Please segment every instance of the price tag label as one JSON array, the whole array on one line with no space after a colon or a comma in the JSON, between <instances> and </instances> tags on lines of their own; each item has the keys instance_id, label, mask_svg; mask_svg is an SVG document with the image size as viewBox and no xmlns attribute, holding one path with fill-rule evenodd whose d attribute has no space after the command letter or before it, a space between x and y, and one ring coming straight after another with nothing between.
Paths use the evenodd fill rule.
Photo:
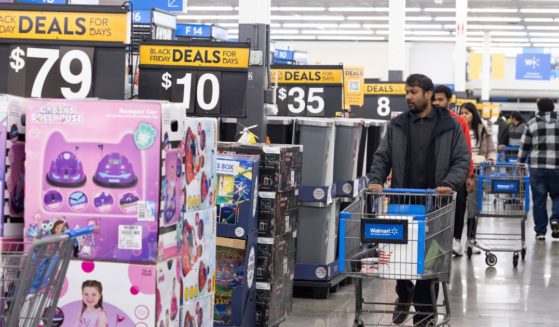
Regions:
<instances>
[{"instance_id":1,"label":"price tag label","mask_svg":"<svg viewBox=\"0 0 559 327\"><path fill-rule=\"evenodd\" d=\"M273 84L277 81L278 85L277 96L277 102L279 115L284 116L302 116L335 117L337 112L341 111L342 107L343 77L343 66L291 66L273 65L271 72L271 79Z\"/></svg>"},{"instance_id":2,"label":"price tag label","mask_svg":"<svg viewBox=\"0 0 559 327\"><path fill-rule=\"evenodd\" d=\"M363 106L351 106L351 117L356 118L364 118L384 120L389 120L394 116L400 113L408 110L408 108L406 100L405 83L374 82L370 80L365 80L365 96Z\"/></svg>"},{"instance_id":3,"label":"price tag label","mask_svg":"<svg viewBox=\"0 0 559 327\"><path fill-rule=\"evenodd\" d=\"M83 12L85 7L61 5L55 7L47 5L28 6L0 4L0 21L5 22L0 27L0 71L6 73L0 75L0 92L27 97L81 99L88 97L95 97L111 99L120 99L124 98L125 74L125 43L127 39L127 11L119 7L100 6L89 12Z\"/></svg>"},{"instance_id":4,"label":"price tag label","mask_svg":"<svg viewBox=\"0 0 559 327\"><path fill-rule=\"evenodd\" d=\"M173 41L169 42L148 43L140 45L140 79L139 98L144 99L160 99L183 104L187 113L204 116L245 117L244 105L247 81L250 51L247 44L235 43L199 43Z\"/></svg>"}]
</instances>

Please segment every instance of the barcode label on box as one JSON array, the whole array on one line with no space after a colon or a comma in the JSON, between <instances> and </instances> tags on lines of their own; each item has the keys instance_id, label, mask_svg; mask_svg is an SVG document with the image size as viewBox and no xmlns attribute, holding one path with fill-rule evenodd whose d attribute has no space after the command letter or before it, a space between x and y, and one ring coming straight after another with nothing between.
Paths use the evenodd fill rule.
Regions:
<instances>
[{"instance_id":1,"label":"barcode label on box","mask_svg":"<svg viewBox=\"0 0 559 327\"><path fill-rule=\"evenodd\" d=\"M142 250L142 226L130 225L119 225L119 229L118 246L119 249L128 250Z\"/></svg>"},{"instance_id":2,"label":"barcode label on box","mask_svg":"<svg viewBox=\"0 0 559 327\"><path fill-rule=\"evenodd\" d=\"M140 221L154 221L155 219L155 206L153 201L138 201L137 206L137 220Z\"/></svg>"}]
</instances>

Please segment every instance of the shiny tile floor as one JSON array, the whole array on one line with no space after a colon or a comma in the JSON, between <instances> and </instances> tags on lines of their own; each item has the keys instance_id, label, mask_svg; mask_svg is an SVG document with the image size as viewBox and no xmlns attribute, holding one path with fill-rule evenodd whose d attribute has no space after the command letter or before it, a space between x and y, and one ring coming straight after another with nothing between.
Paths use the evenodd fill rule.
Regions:
<instances>
[{"instance_id":1,"label":"shiny tile floor","mask_svg":"<svg viewBox=\"0 0 559 327\"><path fill-rule=\"evenodd\" d=\"M469 261L466 256L453 258L452 276L449 288L449 294L451 306L451 317L450 325L454 327L471 326L479 327L508 326L514 327L535 326L559 326L558 306L559 302L559 240L552 239L549 230L545 242L535 242L531 214L527 221L526 232L527 253L525 262L520 262L517 269L512 268L512 253L497 253L498 261L495 267L488 267L485 262L485 254L475 255ZM332 293L327 300L316 300L308 298L295 298L292 313L282 327L333 327L352 326L354 314L354 284L341 287L336 293ZM364 294L367 299L371 297L388 301L394 301L394 282L375 280L366 282ZM502 220L483 221L478 230L486 232L507 230L515 233L520 231L518 225Z\"/></svg>"}]
</instances>

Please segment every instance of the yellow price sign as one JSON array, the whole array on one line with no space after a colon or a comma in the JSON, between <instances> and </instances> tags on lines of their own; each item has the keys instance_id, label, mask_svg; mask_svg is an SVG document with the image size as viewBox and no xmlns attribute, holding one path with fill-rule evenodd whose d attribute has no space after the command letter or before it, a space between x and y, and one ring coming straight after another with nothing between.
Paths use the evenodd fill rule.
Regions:
<instances>
[{"instance_id":1,"label":"yellow price sign","mask_svg":"<svg viewBox=\"0 0 559 327\"><path fill-rule=\"evenodd\" d=\"M272 83L278 82L278 84L297 84L301 85L312 84L324 84L341 85L343 82L343 71L341 65L339 69L295 69L297 68L289 69L271 69L271 77Z\"/></svg>"},{"instance_id":2,"label":"yellow price sign","mask_svg":"<svg viewBox=\"0 0 559 327\"><path fill-rule=\"evenodd\" d=\"M140 45L140 65L166 66L185 67L211 67L235 69L247 69L249 65L250 49L247 47L233 47L207 46L187 46L165 45Z\"/></svg>"},{"instance_id":3,"label":"yellow price sign","mask_svg":"<svg viewBox=\"0 0 559 327\"><path fill-rule=\"evenodd\" d=\"M351 105L358 106L362 106L364 102L364 95L365 91L364 86L364 67L344 67L344 108L349 109Z\"/></svg>"},{"instance_id":4,"label":"yellow price sign","mask_svg":"<svg viewBox=\"0 0 559 327\"><path fill-rule=\"evenodd\" d=\"M5 10L0 10L0 39L19 39L48 40L98 42L110 42L127 43L128 39L128 24L126 12L118 13L94 12L65 12L43 11Z\"/></svg>"},{"instance_id":5,"label":"yellow price sign","mask_svg":"<svg viewBox=\"0 0 559 327\"><path fill-rule=\"evenodd\" d=\"M365 94L368 95L406 95L405 83L371 83L365 85Z\"/></svg>"}]
</instances>

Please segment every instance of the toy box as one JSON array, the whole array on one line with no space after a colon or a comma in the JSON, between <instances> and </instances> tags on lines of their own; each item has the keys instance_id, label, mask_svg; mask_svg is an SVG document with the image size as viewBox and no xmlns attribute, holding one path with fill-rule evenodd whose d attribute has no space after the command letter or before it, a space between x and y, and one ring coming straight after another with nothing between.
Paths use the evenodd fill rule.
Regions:
<instances>
[{"instance_id":1,"label":"toy box","mask_svg":"<svg viewBox=\"0 0 559 327\"><path fill-rule=\"evenodd\" d=\"M156 102L88 101L50 100L29 100L26 117L28 131L33 131L26 135L27 175L25 200L27 205L25 215L25 238L30 239L38 238L68 228L75 228L91 225L97 226L97 232L80 241L78 254L80 258L136 262L155 262L157 247L160 173L160 137L162 105ZM104 126L113 126L113 128L100 128Z\"/></svg>"},{"instance_id":2,"label":"toy box","mask_svg":"<svg viewBox=\"0 0 559 327\"><path fill-rule=\"evenodd\" d=\"M295 256L295 243L293 233L288 233L274 237L259 237L258 240L257 253L256 276L257 281L269 282L273 283L285 279L292 279L294 274Z\"/></svg>"},{"instance_id":3,"label":"toy box","mask_svg":"<svg viewBox=\"0 0 559 327\"><path fill-rule=\"evenodd\" d=\"M296 145L278 145L256 144L244 144L220 142L218 146L218 152L226 154L239 154L260 155L259 190L264 191L274 191L278 192L294 190L300 186L302 178L301 172L302 166L302 146Z\"/></svg>"},{"instance_id":4,"label":"toy box","mask_svg":"<svg viewBox=\"0 0 559 327\"><path fill-rule=\"evenodd\" d=\"M179 290L177 286L173 293L157 291L158 287L157 278L157 270L155 265L143 265L120 263L94 262L84 261L71 261L66 276L58 303L58 310L54 321L57 326L65 327L86 326L96 326L104 321L107 327L119 327L154 326L162 304L170 303L179 296ZM178 326L178 317L175 317L176 324L169 326ZM169 274L177 274L175 270Z\"/></svg>"},{"instance_id":5,"label":"toy box","mask_svg":"<svg viewBox=\"0 0 559 327\"><path fill-rule=\"evenodd\" d=\"M188 301L182 309L183 313L182 315L180 327L213 327L214 325L213 321L214 303L214 295L210 294L203 297L198 298L192 301Z\"/></svg>"},{"instance_id":6,"label":"toy box","mask_svg":"<svg viewBox=\"0 0 559 327\"><path fill-rule=\"evenodd\" d=\"M183 135L185 154L185 190L183 194L186 198L186 211L194 211L208 208L215 205L216 170L217 126L217 120L212 118L196 118L188 117L186 119L185 130Z\"/></svg>"},{"instance_id":7,"label":"toy box","mask_svg":"<svg viewBox=\"0 0 559 327\"><path fill-rule=\"evenodd\" d=\"M259 156L231 155L218 155L217 164L217 201L218 235L225 237L241 237L245 238L256 229L257 197L257 183L259 168Z\"/></svg>"},{"instance_id":8,"label":"toy box","mask_svg":"<svg viewBox=\"0 0 559 327\"><path fill-rule=\"evenodd\" d=\"M4 206L4 210L0 211L0 236L5 240L21 240L23 233L24 195L25 172L24 168L25 152L25 108L27 103L27 99L11 96L0 96L0 148L5 155L0 155L0 198Z\"/></svg>"},{"instance_id":9,"label":"toy box","mask_svg":"<svg viewBox=\"0 0 559 327\"><path fill-rule=\"evenodd\" d=\"M188 212L183 215L183 219L180 219L173 230L160 235L159 244L159 260L163 261L177 258L180 272L183 280L184 288L188 290L192 297L197 297L212 293L213 288L210 282L215 273L216 239L216 222L215 207L195 212Z\"/></svg>"},{"instance_id":10,"label":"toy box","mask_svg":"<svg viewBox=\"0 0 559 327\"><path fill-rule=\"evenodd\" d=\"M217 259L216 286L215 299L216 303L214 317L216 326L252 326L255 314L255 283L254 275L256 256L256 233L251 233L247 239L218 238L217 245Z\"/></svg>"}]
</instances>

